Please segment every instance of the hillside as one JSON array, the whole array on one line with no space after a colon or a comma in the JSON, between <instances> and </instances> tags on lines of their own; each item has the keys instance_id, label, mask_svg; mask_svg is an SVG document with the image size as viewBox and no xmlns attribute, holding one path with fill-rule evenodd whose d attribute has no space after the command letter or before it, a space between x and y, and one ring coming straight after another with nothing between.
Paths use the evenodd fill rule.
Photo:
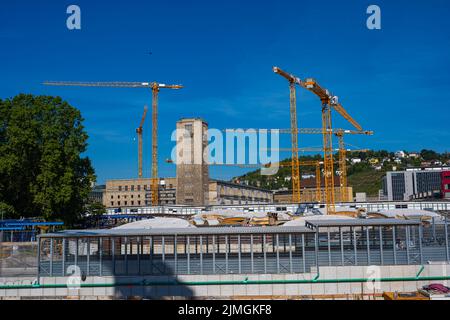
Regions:
<instances>
[{"instance_id":1,"label":"hillside","mask_svg":"<svg viewBox=\"0 0 450 320\"><path fill-rule=\"evenodd\" d=\"M423 150L419 153L402 151L394 153L383 150L379 151L371 150L367 152L348 152L347 157L347 161L348 185L353 187L353 192L364 192L369 196L374 197L378 196L378 190L381 189L381 180L387 171L402 170L410 167L450 165L450 154L446 153L440 154L432 150ZM274 190L287 189L291 189L291 172L290 163L291 159L285 159L279 162L287 166L280 167L277 173L273 175L261 175L259 170L253 171L232 179L233 182ZM302 177L315 176L315 167L301 166L301 173ZM314 160L322 161L322 155L301 156L299 161ZM339 166L335 162L335 170L339 171ZM334 158L338 158L337 153Z\"/></svg>"}]
</instances>

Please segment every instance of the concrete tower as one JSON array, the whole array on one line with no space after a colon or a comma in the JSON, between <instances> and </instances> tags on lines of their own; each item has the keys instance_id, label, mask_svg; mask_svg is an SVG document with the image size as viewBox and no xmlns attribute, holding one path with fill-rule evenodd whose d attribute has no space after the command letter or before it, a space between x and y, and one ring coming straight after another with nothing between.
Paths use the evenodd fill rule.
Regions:
<instances>
[{"instance_id":1,"label":"concrete tower","mask_svg":"<svg viewBox=\"0 0 450 320\"><path fill-rule=\"evenodd\" d=\"M208 126L206 122L198 118L180 119L176 125L176 136L177 140L176 151L176 178L177 182L176 199L176 204L195 205L202 206L208 204L209 192L209 177L208 166L203 159L203 155L208 144L207 133Z\"/></svg>"}]
</instances>

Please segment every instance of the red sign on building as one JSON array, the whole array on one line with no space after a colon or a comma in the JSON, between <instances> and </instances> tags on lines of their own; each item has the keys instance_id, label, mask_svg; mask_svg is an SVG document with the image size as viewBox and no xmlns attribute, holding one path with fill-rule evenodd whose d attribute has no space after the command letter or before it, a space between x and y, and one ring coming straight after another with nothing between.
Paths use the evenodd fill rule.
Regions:
<instances>
[{"instance_id":1,"label":"red sign on building","mask_svg":"<svg viewBox=\"0 0 450 320\"><path fill-rule=\"evenodd\" d=\"M446 170L441 172L441 190L443 198L447 198L450 199L450 170Z\"/></svg>"}]
</instances>

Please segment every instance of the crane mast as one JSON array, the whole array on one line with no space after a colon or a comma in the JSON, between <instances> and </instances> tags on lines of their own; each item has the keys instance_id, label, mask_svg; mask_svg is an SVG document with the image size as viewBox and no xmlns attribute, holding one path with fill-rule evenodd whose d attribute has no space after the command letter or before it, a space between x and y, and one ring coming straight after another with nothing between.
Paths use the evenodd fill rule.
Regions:
<instances>
[{"instance_id":1,"label":"crane mast","mask_svg":"<svg viewBox=\"0 0 450 320\"><path fill-rule=\"evenodd\" d=\"M157 153L158 148L157 141L158 126L157 122L158 114L158 96L159 90L163 88L170 89L180 89L184 87L181 85L171 85L155 82L86 82L64 81L47 81L42 84L53 86L70 86L93 87L105 87L128 88L146 88L151 89L152 93L152 170L151 185L152 201L152 205L155 206L159 204L159 187Z\"/></svg>"},{"instance_id":2,"label":"crane mast","mask_svg":"<svg viewBox=\"0 0 450 320\"><path fill-rule=\"evenodd\" d=\"M298 126L297 123L296 100L296 95L295 84L303 85L300 79L284 71L277 67L273 67L273 72L278 74L287 79L289 83L290 101L290 116L291 134L292 158L291 163L292 167L291 171L292 189L292 199L293 203L300 203L301 199L300 188L300 167L298 155L298 134L297 130Z\"/></svg>"},{"instance_id":3,"label":"crane mast","mask_svg":"<svg viewBox=\"0 0 450 320\"><path fill-rule=\"evenodd\" d=\"M142 153L143 145L142 141L143 127L147 112L148 109L147 106L144 106L144 112L139 126L136 130L136 132L138 136L138 176L141 180L143 176L142 164L143 162L142 157L143 159Z\"/></svg>"}]
</instances>

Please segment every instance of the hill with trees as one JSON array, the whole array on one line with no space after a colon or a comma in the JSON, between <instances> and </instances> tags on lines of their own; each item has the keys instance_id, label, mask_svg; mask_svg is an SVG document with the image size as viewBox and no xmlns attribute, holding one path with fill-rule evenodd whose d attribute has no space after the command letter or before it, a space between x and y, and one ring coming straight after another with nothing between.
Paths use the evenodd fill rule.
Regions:
<instances>
[{"instance_id":1,"label":"hill with trees","mask_svg":"<svg viewBox=\"0 0 450 320\"><path fill-rule=\"evenodd\" d=\"M347 167L348 185L353 187L353 192L366 192L368 196L374 197L378 195L378 190L381 189L381 180L387 171L402 170L413 167L437 166L450 165L450 152L439 153L432 150L424 149L419 152L408 152L404 151L394 152L390 152L385 150L362 152L347 152ZM273 175L261 175L259 169L231 179L234 183L240 183L272 190L284 190L291 189L291 169L289 165L292 159L288 158L279 162L288 166L280 167L277 173ZM301 166L301 176L311 176L315 175L315 167ZM323 161L322 155L317 154L312 156L301 156L299 161L314 160ZM339 167L336 161L334 166L336 175L339 175ZM335 161L339 158L336 153L334 156Z\"/></svg>"}]
</instances>

